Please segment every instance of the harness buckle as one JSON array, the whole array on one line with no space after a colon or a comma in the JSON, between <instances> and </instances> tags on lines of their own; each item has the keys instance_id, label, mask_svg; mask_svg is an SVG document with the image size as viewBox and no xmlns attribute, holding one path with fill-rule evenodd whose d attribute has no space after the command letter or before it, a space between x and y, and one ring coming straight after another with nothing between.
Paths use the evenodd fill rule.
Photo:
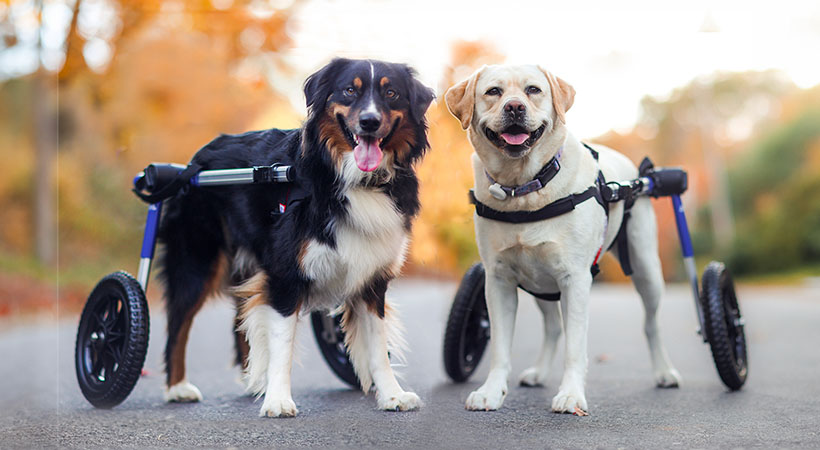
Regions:
<instances>
[{"instance_id":1,"label":"harness buckle","mask_svg":"<svg viewBox=\"0 0 820 450\"><path fill-rule=\"evenodd\" d=\"M619 201L622 197L622 191L621 191L624 187L620 183L613 181L608 182L604 185L606 189L603 190L606 192L602 192L605 201L609 203ZM614 189L611 185L615 185Z\"/></svg>"}]
</instances>

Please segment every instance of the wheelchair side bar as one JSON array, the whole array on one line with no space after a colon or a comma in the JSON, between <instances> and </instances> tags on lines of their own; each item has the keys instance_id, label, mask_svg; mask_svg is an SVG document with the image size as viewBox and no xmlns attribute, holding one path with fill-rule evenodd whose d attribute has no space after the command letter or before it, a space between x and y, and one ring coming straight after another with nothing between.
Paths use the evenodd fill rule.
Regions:
<instances>
[{"instance_id":1,"label":"wheelchair side bar","mask_svg":"<svg viewBox=\"0 0 820 450\"><path fill-rule=\"evenodd\" d=\"M253 168L240 168L234 169L209 170L200 172L191 179L190 183L195 186L233 185L234 184L249 184L254 183Z\"/></svg>"},{"instance_id":2,"label":"wheelchair side bar","mask_svg":"<svg viewBox=\"0 0 820 450\"><path fill-rule=\"evenodd\" d=\"M209 170L201 171L190 179L189 183L194 186L211 186L245 184L290 182L295 178L292 167L280 164L275 164L268 166L258 166L247 168ZM151 265L156 247L157 233L162 210L162 200L149 205L140 257L137 279L144 292L147 288ZM154 180L161 188L163 177L173 177L173 171L170 175L167 169L173 169L177 173L184 170L185 166L170 164L158 164L154 170L149 175L154 177ZM145 170L137 174L133 181L138 190L139 182L145 177L151 166Z\"/></svg>"},{"instance_id":3,"label":"wheelchair side bar","mask_svg":"<svg viewBox=\"0 0 820 450\"><path fill-rule=\"evenodd\" d=\"M270 183L287 182L292 181L292 167L284 165L275 164L271 166L258 166L246 168L207 170L200 172L191 179L191 184L195 186L210 186L261 183Z\"/></svg>"}]
</instances>

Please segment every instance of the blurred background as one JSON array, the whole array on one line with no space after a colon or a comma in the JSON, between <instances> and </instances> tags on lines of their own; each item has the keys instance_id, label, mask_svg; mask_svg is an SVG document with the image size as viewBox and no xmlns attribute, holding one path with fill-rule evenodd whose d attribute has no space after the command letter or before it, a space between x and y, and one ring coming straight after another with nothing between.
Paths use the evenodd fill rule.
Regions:
<instances>
[{"instance_id":1,"label":"blurred background","mask_svg":"<svg viewBox=\"0 0 820 450\"><path fill-rule=\"evenodd\" d=\"M415 224L406 274L456 279L476 259L471 209L466 194L472 183L467 137L442 101L445 90L483 64L510 62L538 63L569 82L578 92L567 122L577 137L617 148L637 163L647 154L659 165L680 165L689 171L690 187L684 198L700 264L720 258L745 282L799 282L820 275L820 45L820 3L791 0L769 3L694 0L670 8L648 0L621 2L508 2L241 0L0 0L0 317L41 310L76 310L99 277L118 268L136 273L146 207L130 191L132 176L151 161L187 162L196 150L220 133L237 133L253 129L298 127L305 115L302 80L335 56L382 59L412 64L440 99L429 109L431 151L420 166L423 211ZM682 280L678 242L668 200L656 201L664 272L669 281ZM605 259L601 280L625 281L615 259Z\"/></svg>"}]
</instances>

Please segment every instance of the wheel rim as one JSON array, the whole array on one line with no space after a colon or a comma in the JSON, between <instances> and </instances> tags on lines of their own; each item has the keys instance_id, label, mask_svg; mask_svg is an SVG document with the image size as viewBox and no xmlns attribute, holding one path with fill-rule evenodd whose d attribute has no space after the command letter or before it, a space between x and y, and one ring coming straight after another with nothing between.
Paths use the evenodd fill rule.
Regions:
<instances>
[{"instance_id":1,"label":"wheel rim","mask_svg":"<svg viewBox=\"0 0 820 450\"><path fill-rule=\"evenodd\" d=\"M462 344L461 352L464 371L468 374L472 372L476 367L482 356L490 336L490 327L489 316L484 295L484 287L482 282L473 292L471 296L471 300L470 313L464 327L461 340Z\"/></svg>"},{"instance_id":2,"label":"wheel rim","mask_svg":"<svg viewBox=\"0 0 820 450\"><path fill-rule=\"evenodd\" d=\"M341 316L337 316L333 318L333 327L330 331L334 335L333 339L329 339L325 336L322 336L328 344L331 345L334 350L334 357L338 363L344 365L349 364L349 360L344 342L344 334L341 328Z\"/></svg>"},{"instance_id":3,"label":"wheel rim","mask_svg":"<svg viewBox=\"0 0 820 450\"><path fill-rule=\"evenodd\" d=\"M333 317L329 317L325 314L320 312L312 312L311 317L312 325L315 337L321 353L335 375L348 384L357 388L360 384L348 355L344 341L345 337L341 324L342 317L339 315Z\"/></svg>"},{"instance_id":4,"label":"wheel rim","mask_svg":"<svg viewBox=\"0 0 820 450\"><path fill-rule=\"evenodd\" d=\"M89 384L96 388L101 388L110 383L118 372L123 353L128 324L125 301L118 295L107 295L98 302L86 326L85 337L82 344L82 366Z\"/></svg>"},{"instance_id":5,"label":"wheel rim","mask_svg":"<svg viewBox=\"0 0 820 450\"><path fill-rule=\"evenodd\" d=\"M733 345L730 346L733 358L737 367L738 376L744 377L746 372L746 363L745 340L743 320L740 313L736 295L730 281L725 278L723 283L722 290L724 314L728 336L730 341Z\"/></svg>"}]
</instances>

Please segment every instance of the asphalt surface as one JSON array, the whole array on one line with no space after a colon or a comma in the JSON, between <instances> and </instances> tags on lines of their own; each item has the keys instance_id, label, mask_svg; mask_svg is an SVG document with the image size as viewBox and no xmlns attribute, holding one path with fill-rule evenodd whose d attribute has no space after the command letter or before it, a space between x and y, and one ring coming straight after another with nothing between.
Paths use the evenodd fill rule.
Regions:
<instances>
[{"instance_id":1,"label":"asphalt surface","mask_svg":"<svg viewBox=\"0 0 820 450\"><path fill-rule=\"evenodd\" d=\"M244 395L232 362L232 307L225 301L210 302L195 320L189 345L189 379L201 389L205 400L198 404L165 404L162 398L161 352L165 338L163 314L158 306L153 311L147 370L128 399L113 410L96 410L83 399L74 375L73 350L77 319L8 321L0 324L0 448L56 447L63 448L255 447L396 448L820 448L820 285L781 288L743 287L739 290L749 346L750 378L741 392L729 393L720 382L708 350L695 333L694 307L686 286L669 286L660 317L663 334L672 360L684 378L680 389L655 389L642 330L642 309L636 292L627 285L596 285L593 289L590 323L590 363L587 392L591 416L583 417L550 413L548 404L558 388L562 365L560 353L545 388L516 387L517 374L533 363L540 345L541 322L532 298L522 292L515 338L512 386L503 408L496 412L470 412L463 409L466 398L486 377L489 359L486 355L476 375L466 384L453 384L446 378L441 361L442 335L455 283L413 279L396 281L388 294L401 313L410 346L401 384L419 394L426 405L419 411L403 413L377 411L374 396L351 390L337 380L320 357L307 320L300 321L298 360L293 369L293 396L301 414L292 419L264 419L256 416L262 403Z\"/></svg>"}]
</instances>

